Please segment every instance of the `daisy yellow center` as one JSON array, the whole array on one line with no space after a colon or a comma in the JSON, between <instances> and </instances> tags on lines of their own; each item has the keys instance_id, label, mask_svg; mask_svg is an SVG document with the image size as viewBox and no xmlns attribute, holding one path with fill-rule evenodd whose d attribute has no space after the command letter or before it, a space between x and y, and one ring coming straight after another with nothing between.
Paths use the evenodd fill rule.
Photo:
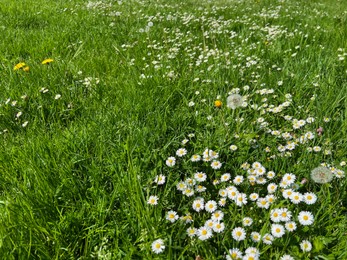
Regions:
<instances>
[{"instance_id":1,"label":"daisy yellow center","mask_svg":"<svg viewBox=\"0 0 347 260\"><path fill-rule=\"evenodd\" d=\"M213 207L212 203L211 205L210 203L209 208L211 208L212 210Z\"/></svg>"},{"instance_id":2,"label":"daisy yellow center","mask_svg":"<svg viewBox=\"0 0 347 260\"><path fill-rule=\"evenodd\" d=\"M205 231L204 229L201 233L203 234L201 235L206 235L207 233L206 229Z\"/></svg>"},{"instance_id":3,"label":"daisy yellow center","mask_svg":"<svg viewBox=\"0 0 347 260\"><path fill-rule=\"evenodd\" d=\"M233 252L231 256L232 258L236 258L237 257L237 253Z\"/></svg>"},{"instance_id":4,"label":"daisy yellow center","mask_svg":"<svg viewBox=\"0 0 347 260\"><path fill-rule=\"evenodd\" d=\"M309 218L309 217L305 215L303 218L304 220L308 220Z\"/></svg>"},{"instance_id":5,"label":"daisy yellow center","mask_svg":"<svg viewBox=\"0 0 347 260\"><path fill-rule=\"evenodd\" d=\"M266 201L262 200L264 201L261 201L261 204L264 205L266 204Z\"/></svg>"},{"instance_id":6,"label":"daisy yellow center","mask_svg":"<svg viewBox=\"0 0 347 260\"><path fill-rule=\"evenodd\" d=\"M282 217L286 217L287 215L284 211L282 214Z\"/></svg>"},{"instance_id":7,"label":"daisy yellow center","mask_svg":"<svg viewBox=\"0 0 347 260\"><path fill-rule=\"evenodd\" d=\"M279 229L278 227L276 230L277 233L280 233L281 231L280 227Z\"/></svg>"},{"instance_id":8,"label":"daisy yellow center","mask_svg":"<svg viewBox=\"0 0 347 260\"><path fill-rule=\"evenodd\" d=\"M215 217L217 218L221 215L219 213L215 213Z\"/></svg>"},{"instance_id":9,"label":"daisy yellow center","mask_svg":"<svg viewBox=\"0 0 347 260\"><path fill-rule=\"evenodd\" d=\"M170 218L174 218L176 216L174 214L170 214L169 217Z\"/></svg>"},{"instance_id":10,"label":"daisy yellow center","mask_svg":"<svg viewBox=\"0 0 347 260\"><path fill-rule=\"evenodd\" d=\"M299 196L295 195L297 196L294 196L295 201L296 200L299 200Z\"/></svg>"},{"instance_id":11,"label":"daisy yellow center","mask_svg":"<svg viewBox=\"0 0 347 260\"><path fill-rule=\"evenodd\" d=\"M234 196L236 195L236 192L231 192L231 195Z\"/></svg>"},{"instance_id":12,"label":"daisy yellow center","mask_svg":"<svg viewBox=\"0 0 347 260\"><path fill-rule=\"evenodd\" d=\"M304 248L308 248L308 244L304 244Z\"/></svg>"},{"instance_id":13,"label":"daisy yellow center","mask_svg":"<svg viewBox=\"0 0 347 260\"><path fill-rule=\"evenodd\" d=\"M308 195L310 196L307 196L307 199L310 200L312 199L312 196Z\"/></svg>"},{"instance_id":14,"label":"daisy yellow center","mask_svg":"<svg viewBox=\"0 0 347 260\"><path fill-rule=\"evenodd\" d=\"M161 245L158 243L154 246L158 249L160 249Z\"/></svg>"},{"instance_id":15,"label":"daisy yellow center","mask_svg":"<svg viewBox=\"0 0 347 260\"><path fill-rule=\"evenodd\" d=\"M218 222L218 224L216 224L216 228L219 228L217 229L221 228L221 226Z\"/></svg>"},{"instance_id":16,"label":"daisy yellow center","mask_svg":"<svg viewBox=\"0 0 347 260\"><path fill-rule=\"evenodd\" d=\"M236 234L238 237L242 235L242 232L241 231L237 231Z\"/></svg>"},{"instance_id":17,"label":"daisy yellow center","mask_svg":"<svg viewBox=\"0 0 347 260\"><path fill-rule=\"evenodd\" d=\"M293 224L289 224L289 228L293 228Z\"/></svg>"},{"instance_id":18,"label":"daisy yellow center","mask_svg":"<svg viewBox=\"0 0 347 260\"><path fill-rule=\"evenodd\" d=\"M201 205L202 204L198 203L197 202L196 207L200 208L198 207L201 207Z\"/></svg>"}]
</instances>

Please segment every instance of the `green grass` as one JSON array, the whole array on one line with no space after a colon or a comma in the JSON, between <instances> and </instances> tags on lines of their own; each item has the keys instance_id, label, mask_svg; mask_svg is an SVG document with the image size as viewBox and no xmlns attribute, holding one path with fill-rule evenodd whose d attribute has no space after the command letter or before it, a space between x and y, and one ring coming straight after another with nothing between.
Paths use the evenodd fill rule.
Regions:
<instances>
[{"instance_id":1,"label":"green grass","mask_svg":"<svg viewBox=\"0 0 347 260\"><path fill-rule=\"evenodd\" d=\"M316 184L310 178L310 171L324 162L344 170L340 163L347 160L347 55L347 2L330 0L254 1L220 0L186 1L163 0L153 1L134 1L29 0L17 1L3 0L0 7L0 136L0 254L2 259L194 259L198 254L205 259L222 259L229 249L236 247L243 251L250 246L257 246L261 253L260 259L278 259L287 252L297 259L346 259L347 184L345 178L337 179L328 184ZM206 241L188 238L186 230L190 226L178 221L172 224L165 219L168 210L175 210L181 216L189 211L194 216L194 227L201 227L210 215L194 213L190 205L195 197L186 197L176 189L176 184L198 171L208 172L207 192L202 195L206 200L217 199L218 190L226 185L214 186L211 181L226 172L247 177L247 173L239 167L246 161L251 164L258 161L279 175L272 182L279 182L285 173L295 173L298 185L304 177L309 181L298 189L303 193L310 191L318 195L318 201L315 205L291 204L277 191L276 207L289 207L295 216L302 210L312 211L315 217L314 225L304 228L298 223L298 230L267 245L253 243L249 237L251 231L270 233L269 209L261 212L253 202L239 208L230 200L225 208L225 231ZM309 143L300 145L288 156L280 157L276 147L284 141L262 130L255 121L263 116L270 128L298 136L321 126L325 131ZM188 160L192 154L202 154L206 147L218 152L223 166L221 170L213 171L208 163L194 164ZM281 104L288 92L292 95L291 104L280 114L265 113L251 108L251 104ZM244 216L252 216L255 222L243 242L235 242L230 234L233 228L239 226ZM240 88L241 95L248 95L248 107L231 110L226 107L228 94L233 88ZM292 123L283 119L284 114L300 120L311 116L316 120L299 130L292 129ZM164 162L181 147L188 149L188 155L181 159L176 156L178 164L170 169ZM157 255L151 251L151 243L158 238L165 240L165 251ZM254 190L265 197L266 186L254 186L244 183L240 189L247 194ZM303 253L298 244L304 239L309 239L313 245L312 251ZM159 173L167 176L165 185L155 185L154 180ZM255 92L263 88L274 89L274 95L261 96ZM146 204L150 194L160 198L157 207ZM23 61L31 70L14 70L14 66ZM321 146L322 152L307 152L307 147ZM180 142L191 133L195 134L185 146ZM217 98L223 102L219 110L213 105ZM232 153L228 147L232 144L238 145L238 150ZM40 63L50 57L54 62L44 65ZM267 146L272 148L270 153L263 152ZM250 86L249 90L242 90L245 85ZM332 154L324 154L324 150L330 150ZM234 119L243 117L243 123ZM326 116L331 122L323 122Z\"/></svg>"}]
</instances>

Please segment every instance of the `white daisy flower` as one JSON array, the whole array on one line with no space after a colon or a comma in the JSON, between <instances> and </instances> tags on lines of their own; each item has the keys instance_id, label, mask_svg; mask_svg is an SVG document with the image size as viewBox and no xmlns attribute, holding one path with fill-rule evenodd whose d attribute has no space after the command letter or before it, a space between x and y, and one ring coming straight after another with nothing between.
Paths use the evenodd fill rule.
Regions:
<instances>
[{"instance_id":1,"label":"white daisy flower","mask_svg":"<svg viewBox=\"0 0 347 260\"><path fill-rule=\"evenodd\" d=\"M148 200L147 199L147 204L152 205L157 205L158 203L159 198L156 196L150 196Z\"/></svg>"},{"instance_id":2,"label":"white daisy flower","mask_svg":"<svg viewBox=\"0 0 347 260\"><path fill-rule=\"evenodd\" d=\"M200 227L197 231L197 235L200 240L206 240L212 237L212 231L211 229L204 226Z\"/></svg>"},{"instance_id":3,"label":"white daisy flower","mask_svg":"<svg viewBox=\"0 0 347 260\"><path fill-rule=\"evenodd\" d=\"M294 221L290 221L285 223L285 228L290 232L292 232L296 230L297 226L295 222Z\"/></svg>"},{"instance_id":4,"label":"white daisy flower","mask_svg":"<svg viewBox=\"0 0 347 260\"><path fill-rule=\"evenodd\" d=\"M271 221L275 222L276 223L280 222L281 220L280 210L278 209L272 209L270 212L270 217Z\"/></svg>"},{"instance_id":5,"label":"white daisy flower","mask_svg":"<svg viewBox=\"0 0 347 260\"><path fill-rule=\"evenodd\" d=\"M226 256L226 259L229 260L241 259L243 255L242 256L242 252L238 249L236 248L232 248L234 249L229 249L229 250Z\"/></svg>"},{"instance_id":6,"label":"white daisy flower","mask_svg":"<svg viewBox=\"0 0 347 260\"><path fill-rule=\"evenodd\" d=\"M221 182L226 182L230 180L230 173L226 173L222 175L221 178Z\"/></svg>"},{"instance_id":7,"label":"white daisy flower","mask_svg":"<svg viewBox=\"0 0 347 260\"><path fill-rule=\"evenodd\" d=\"M261 237L260 233L256 232L252 232L250 236L251 236L252 241L257 242L259 242L261 239Z\"/></svg>"},{"instance_id":8,"label":"white daisy flower","mask_svg":"<svg viewBox=\"0 0 347 260\"><path fill-rule=\"evenodd\" d=\"M162 185L164 184L166 180L166 176L161 174L159 176L158 174L155 178L154 182L158 184L158 185Z\"/></svg>"},{"instance_id":9,"label":"white daisy flower","mask_svg":"<svg viewBox=\"0 0 347 260\"><path fill-rule=\"evenodd\" d=\"M267 177L268 179L272 179L276 176L275 172L271 171L267 172Z\"/></svg>"},{"instance_id":10,"label":"white daisy flower","mask_svg":"<svg viewBox=\"0 0 347 260\"><path fill-rule=\"evenodd\" d=\"M268 244L266 245L271 245L274 239L274 238L270 233L269 235L268 233L264 235L262 239L263 243Z\"/></svg>"},{"instance_id":11,"label":"white daisy flower","mask_svg":"<svg viewBox=\"0 0 347 260\"><path fill-rule=\"evenodd\" d=\"M311 251L312 247L312 246L311 242L307 240L303 240L300 244L300 247L303 252L307 252Z\"/></svg>"},{"instance_id":12,"label":"white daisy flower","mask_svg":"<svg viewBox=\"0 0 347 260\"><path fill-rule=\"evenodd\" d=\"M259 260L259 258L256 254L250 253L247 254L247 252L242 258L242 260Z\"/></svg>"},{"instance_id":13,"label":"white daisy flower","mask_svg":"<svg viewBox=\"0 0 347 260\"><path fill-rule=\"evenodd\" d=\"M291 197L294 191L291 189L285 189L284 191L283 189L282 196L286 199L287 199Z\"/></svg>"},{"instance_id":14,"label":"white daisy flower","mask_svg":"<svg viewBox=\"0 0 347 260\"><path fill-rule=\"evenodd\" d=\"M156 254L162 253L165 249L164 241L161 239L157 239L159 240L156 240L152 243L151 248L152 246L152 251Z\"/></svg>"},{"instance_id":15,"label":"white daisy flower","mask_svg":"<svg viewBox=\"0 0 347 260\"><path fill-rule=\"evenodd\" d=\"M237 206L242 206L246 204L247 204L247 195L243 193L238 193L238 195L236 197L235 202Z\"/></svg>"},{"instance_id":16,"label":"white daisy flower","mask_svg":"<svg viewBox=\"0 0 347 260\"><path fill-rule=\"evenodd\" d=\"M260 255L260 254L259 250L255 247L248 247L245 251L246 254L254 254L258 259Z\"/></svg>"},{"instance_id":17,"label":"white daisy flower","mask_svg":"<svg viewBox=\"0 0 347 260\"><path fill-rule=\"evenodd\" d=\"M220 233L224 231L225 227L224 223L222 222L214 222L213 231L217 233Z\"/></svg>"},{"instance_id":18,"label":"white daisy flower","mask_svg":"<svg viewBox=\"0 0 347 260\"><path fill-rule=\"evenodd\" d=\"M173 211L168 211L166 217L166 219L172 223L174 223L179 217L177 214L177 212Z\"/></svg>"},{"instance_id":19,"label":"white daisy flower","mask_svg":"<svg viewBox=\"0 0 347 260\"><path fill-rule=\"evenodd\" d=\"M191 161L193 162L197 162L201 160L201 156L196 154L195 154L191 157Z\"/></svg>"},{"instance_id":20,"label":"white daisy flower","mask_svg":"<svg viewBox=\"0 0 347 260\"><path fill-rule=\"evenodd\" d=\"M180 181L176 186L177 190L182 191L184 191L187 187L186 183L182 181Z\"/></svg>"},{"instance_id":21,"label":"white daisy flower","mask_svg":"<svg viewBox=\"0 0 347 260\"><path fill-rule=\"evenodd\" d=\"M219 193L219 196L223 197L227 197L228 193L226 189L220 189L218 193Z\"/></svg>"},{"instance_id":22,"label":"white daisy flower","mask_svg":"<svg viewBox=\"0 0 347 260\"><path fill-rule=\"evenodd\" d=\"M237 227L232 230L232 235L233 239L237 241L241 241L245 239L246 237L246 231L241 227Z\"/></svg>"},{"instance_id":23,"label":"white daisy flower","mask_svg":"<svg viewBox=\"0 0 347 260\"><path fill-rule=\"evenodd\" d=\"M218 201L218 205L221 207L224 207L226 204L226 198L222 198Z\"/></svg>"},{"instance_id":24,"label":"white daisy flower","mask_svg":"<svg viewBox=\"0 0 347 260\"><path fill-rule=\"evenodd\" d=\"M231 151L235 151L239 148L235 145L231 145L230 147Z\"/></svg>"},{"instance_id":25,"label":"white daisy flower","mask_svg":"<svg viewBox=\"0 0 347 260\"><path fill-rule=\"evenodd\" d=\"M201 199L197 199L193 201L192 207L195 211L199 212L203 210L204 208L204 202L203 198L199 198Z\"/></svg>"},{"instance_id":26,"label":"white daisy flower","mask_svg":"<svg viewBox=\"0 0 347 260\"><path fill-rule=\"evenodd\" d=\"M303 201L304 198L302 194L298 192L293 192L291 196L289 197L290 201L294 204L298 204Z\"/></svg>"},{"instance_id":27,"label":"white daisy flower","mask_svg":"<svg viewBox=\"0 0 347 260\"><path fill-rule=\"evenodd\" d=\"M214 226L215 223L216 222L211 219L210 219L206 221L204 225L206 227L212 230Z\"/></svg>"},{"instance_id":28,"label":"white daisy flower","mask_svg":"<svg viewBox=\"0 0 347 260\"><path fill-rule=\"evenodd\" d=\"M205 181L207 177L208 176L204 173L202 172L198 172L194 174L194 177L196 181L201 182Z\"/></svg>"},{"instance_id":29,"label":"white daisy flower","mask_svg":"<svg viewBox=\"0 0 347 260\"><path fill-rule=\"evenodd\" d=\"M214 212L217 208L217 203L213 200L208 201L205 205L205 210L210 213Z\"/></svg>"},{"instance_id":30,"label":"white daisy flower","mask_svg":"<svg viewBox=\"0 0 347 260\"><path fill-rule=\"evenodd\" d=\"M253 219L249 217L245 217L245 219L244 217L242 221L243 225L244 226L251 226L253 222Z\"/></svg>"},{"instance_id":31,"label":"white daisy flower","mask_svg":"<svg viewBox=\"0 0 347 260\"><path fill-rule=\"evenodd\" d=\"M192 238L193 237L197 234L197 229L193 227L191 227L187 229L187 232L188 236Z\"/></svg>"},{"instance_id":32,"label":"white daisy flower","mask_svg":"<svg viewBox=\"0 0 347 260\"><path fill-rule=\"evenodd\" d=\"M287 185L290 185L294 183L296 179L296 176L294 174L290 173L286 173L282 178L282 180L286 181Z\"/></svg>"},{"instance_id":33,"label":"white daisy flower","mask_svg":"<svg viewBox=\"0 0 347 260\"><path fill-rule=\"evenodd\" d=\"M256 201L259 197L260 196L256 193L251 193L249 196L250 200L252 201Z\"/></svg>"},{"instance_id":34,"label":"white daisy flower","mask_svg":"<svg viewBox=\"0 0 347 260\"><path fill-rule=\"evenodd\" d=\"M308 211L301 211L298 216L299 223L302 225L312 225L314 221L314 217L312 213Z\"/></svg>"},{"instance_id":35,"label":"white daisy flower","mask_svg":"<svg viewBox=\"0 0 347 260\"><path fill-rule=\"evenodd\" d=\"M235 185L239 185L243 182L244 178L243 176L239 175L235 176L235 177L233 181L233 182Z\"/></svg>"},{"instance_id":36,"label":"white daisy flower","mask_svg":"<svg viewBox=\"0 0 347 260\"><path fill-rule=\"evenodd\" d=\"M284 255L278 260L295 260L292 256L288 255Z\"/></svg>"},{"instance_id":37,"label":"white daisy flower","mask_svg":"<svg viewBox=\"0 0 347 260\"><path fill-rule=\"evenodd\" d=\"M304 195L304 202L309 205L313 204L317 201L317 197L314 193L310 192L306 192Z\"/></svg>"},{"instance_id":38,"label":"white daisy flower","mask_svg":"<svg viewBox=\"0 0 347 260\"><path fill-rule=\"evenodd\" d=\"M274 237L278 238L282 237L285 233L285 229L283 225L279 224L272 224L271 227L271 233Z\"/></svg>"},{"instance_id":39,"label":"white daisy flower","mask_svg":"<svg viewBox=\"0 0 347 260\"><path fill-rule=\"evenodd\" d=\"M166 161L166 165L170 167L173 167L176 163L176 158L174 157L169 157Z\"/></svg>"},{"instance_id":40,"label":"white daisy flower","mask_svg":"<svg viewBox=\"0 0 347 260\"><path fill-rule=\"evenodd\" d=\"M268 193L272 194L272 193L276 192L277 188L277 185L274 183L270 183L270 185L269 183L267 187Z\"/></svg>"},{"instance_id":41,"label":"white daisy flower","mask_svg":"<svg viewBox=\"0 0 347 260\"><path fill-rule=\"evenodd\" d=\"M196 187L195 185L195 190L200 193L205 192L207 188L201 185L197 185Z\"/></svg>"},{"instance_id":42,"label":"white daisy flower","mask_svg":"<svg viewBox=\"0 0 347 260\"><path fill-rule=\"evenodd\" d=\"M211 163L211 167L216 170L220 169L222 167L222 163L216 160Z\"/></svg>"},{"instance_id":43,"label":"white daisy flower","mask_svg":"<svg viewBox=\"0 0 347 260\"><path fill-rule=\"evenodd\" d=\"M182 157L187 154L187 150L185 148L181 148L176 151L176 155L179 157Z\"/></svg>"},{"instance_id":44,"label":"white daisy flower","mask_svg":"<svg viewBox=\"0 0 347 260\"><path fill-rule=\"evenodd\" d=\"M213 221L218 222L222 220L224 216L224 213L222 211L218 210L214 212L213 211L211 218Z\"/></svg>"},{"instance_id":45,"label":"white daisy flower","mask_svg":"<svg viewBox=\"0 0 347 260\"><path fill-rule=\"evenodd\" d=\"M188 196L186 197L190 197L194 195L194 189L187 187L186 189L182 191L182 194Z\"/></svg>"},{"instance_id":46,"label":"white daisy flower","mask_svg":"<svg viewBox=\"0 0 347 260\"><path fill-rule=\"evenodd\" d=\"M260 208L263 208L268 209L270 205L270 203L264 198L258 198L257 202L257 206Z\"/></svg>"},{"instance_id":47,"label":"white daisy flower","mask_svg":"<svg viewBox=\"0 0 347 260\"><path fill-rule=\"evenodd\" d=\"M292 216L292 212L290 211L286 208L281 208L279 211L280 216L281 220L281 221L285 222L290 221L290 220Z\"/></svg>"},{"instance_id":48,"label":"white daisy flower","mask_svg":"<svg viewBox=\"0 0 347 260\"><path fill-rule=\"evenodd\" d=\"M233 186L230 186L226 188L228 193L228 198L232 200L235 200L239 192L238 192L237 188Z\"/></svg>"}]
</instances>

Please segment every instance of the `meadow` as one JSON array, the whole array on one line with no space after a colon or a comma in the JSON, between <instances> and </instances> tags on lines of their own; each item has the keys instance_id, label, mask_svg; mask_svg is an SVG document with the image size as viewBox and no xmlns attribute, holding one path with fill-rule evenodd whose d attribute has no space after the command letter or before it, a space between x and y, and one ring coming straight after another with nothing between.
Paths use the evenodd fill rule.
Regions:
<instances>
[{"instance_id":1,"label":"meadow","mask_svg":"<svg viewBox=\"0 0 347 260\"><path fill-rule=\"evenodd\" d=\"M19 1L1 0L0 7L0 161L0 259L222 259L263 260L347 259L347 184L345 175L347 156L347 2L342 0L94 0L23 0Z\"/></svg>"}]
</instances>

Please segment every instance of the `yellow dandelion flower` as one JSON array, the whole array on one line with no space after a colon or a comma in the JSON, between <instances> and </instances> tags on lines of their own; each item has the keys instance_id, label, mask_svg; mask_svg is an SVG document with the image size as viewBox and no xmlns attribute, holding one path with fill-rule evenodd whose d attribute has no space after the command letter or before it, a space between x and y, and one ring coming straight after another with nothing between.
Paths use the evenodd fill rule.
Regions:
<instances>
[{"instance_id":1,"label":"yellow dandelion flower","mask_svg":"<svg viewBox=\"0 0 347 260\"><path fill-rule=\"evenodd\" d=\"M30 68L29 66L25 66L23 69L23 71L28 72L29 72Z\"/></svg>"},{"instance_id":2,"label":"yellow dandelion flower","mask_svg":"<svg viewBox=\"0 0 347 260\"><path fill-rule=\"evenodd\" d=\"M21 69L27 65L23 62L20 63L16 64L14 67L14 69L15 71Z\"/></svg>"},{"instance_id":3,"label":"yellow dandelion flower","mask_svg":"<svg viewBox=\"0 0 347 260\"><path fill-rule=\"evenodd\" d=\"M43 60L41 64L48 64L54 61L53 59L49 58L44 60Z\"/></svg>"},{"instance_id":4,"label":"yellow dandelion flower","mask_svg":"<svg viewBox=\"0 0 347 260\"><path fill-rule=\"evenodd\" d=\"M220 108L222 106L222 102L220 100L216 100L214 103L215 107Z\"/></svg>"}]
</instances>

